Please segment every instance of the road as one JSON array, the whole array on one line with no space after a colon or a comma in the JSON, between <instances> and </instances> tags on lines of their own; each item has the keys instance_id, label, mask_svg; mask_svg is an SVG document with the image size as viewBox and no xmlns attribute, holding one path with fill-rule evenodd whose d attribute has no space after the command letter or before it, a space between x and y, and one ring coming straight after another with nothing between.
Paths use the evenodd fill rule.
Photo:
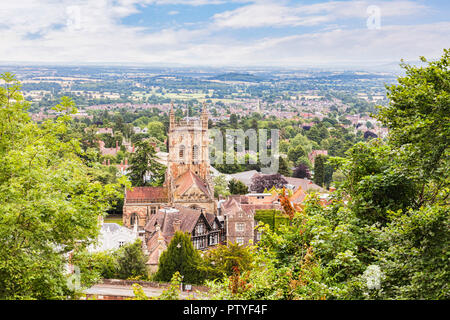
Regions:
<instances>
[{"instance_id":1,"label":"road","mask_svg":"<svg viewBox=\"0 0 450 320\"><path fill-rule=\"evenodd\" d=\"M84 291L85 294L90 294L100 296L121 296L134 297L133 290L131 286L118 285L104 284L97 284ZM143 287L144 293L149 297L156 297L162 294L162 293L165 288L151 287ZM189 294L195 297L198 295L186 292L180 293L180 298L184 299L188 298Z\"/></svg>"}]
</instances>

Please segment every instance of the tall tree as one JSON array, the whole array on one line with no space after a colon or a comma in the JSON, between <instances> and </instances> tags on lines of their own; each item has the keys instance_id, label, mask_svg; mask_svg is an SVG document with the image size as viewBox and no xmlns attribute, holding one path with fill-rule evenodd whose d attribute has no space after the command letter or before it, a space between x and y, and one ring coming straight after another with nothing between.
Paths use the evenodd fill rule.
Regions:
<instances>
[{"instance_id":1,"label":"tall tree","mask_svg":"<svg viewBox=\"0 0 450 320\"><path fill-rule=\"evenodd\" d=\"M173 275L178 272L183 276L184 282L197 284L202 282L204 277L203 273L199 269L201 262L201 258L199 252L195 250L192 243L190 234L179 231L176 231L166 251L163 252L160 257L158 266L158 270L154 277L155 280L160 281L170 281Z\"/></svg>"},{"instance_id":2,"label":"tall tree","mask_svg":"<svg viewBox=\"0 0 450 320\"><path fill-rule=\"evenodd\" d=\"M26 111L28 105L20 92L20 85L10 73L0 75L5 84L0 90L0 159L0 244L0 299L63 299L72 294L72 289L68 286L65 274L65 265L68 261L68 253L77 245L82 247L91 243L98 236L98 217L108 209L113 198L117 197L121 194L120 185L104 185L94 179L95 177L79 156L82 150L78 142L68 135L68 124L71 120L70 114L76 113L73 102L68 98L63 98L60 104L54 108L63 115L55 119L48 120L39 126L31 120Z\"/></svg>"},{"instance_id":3,"label":"tall tree","mask_svg":"<svg viewBox=\"0 0 450 320\"><path fill-rule=\"evenodd\" d=\"M141 277L142 278L146 278L148 274L146 265L147 259L142 250L142 242L139 238L138 240L131 244L125 246L121 248L117 259L118 269L118 273L120 278L124 279Z\"/></svg>"},{"instance_id":4,"label":"tall tree","mask_svg":"<svg viewBox=\"0 0 450 320\"><path fill-rule=\"evenodd\" d=\"M158 186L162 185L165 179L165 169L167 168L156 160L156 152L153 146L146 140L143 140L136 143L136 152L131 156L129 169L130 171L129 176L133 186L145 186L147 185ZM150 179L145 178L150 175Z\"/></svg>"},{"instance_id":5,"label":"tall tree","mask_svg":"<svg viewBox=\"0 0 450 320\"><path fill-rule=\"evenodd\" d=\"M399 151L403 161L410 168L411 176L420 187L420 193L416 201L416 208L420 208L423 204L438 201L437 197L441 189L449 186L449 172L448 167L450 132L450 49L444 49L443 57L436 61L429 62L422 56L421 61L428 64L421 67L403 64L406 75L398 78L398 84L387 87L390 104L380 108L378 119L389 128L389 143Z\"/></svg>"},{"instance_id":6,"label":"tall tree","mask_svg":"<svg viewBox=\"0 0 450 320\"><path fill-rule=\"evenodd\" d=\"M321 155L319 155L315 158L314 163L314 181L317 185L322 186L324 186L325 182L325 157Z\"/></svg>"}]
</instances>

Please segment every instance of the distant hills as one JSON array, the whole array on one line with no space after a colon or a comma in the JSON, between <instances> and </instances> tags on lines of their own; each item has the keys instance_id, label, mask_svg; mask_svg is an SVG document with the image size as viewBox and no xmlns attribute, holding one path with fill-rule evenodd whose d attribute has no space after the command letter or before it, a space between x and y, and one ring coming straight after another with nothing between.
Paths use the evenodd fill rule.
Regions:
<instances>
[{"instance_id":1,"label":"distant hills","mask_svg":"<svg viewBox=\"0 0 450 320\"><path fill-rule=\"evenodd\" d=\"M227 73L221 74L207 78L209 80L232 81L251 82L259 82L264 80L264 79L248 73L237 73L231 72L233 73Z\"/></svg>"}]
</instances>

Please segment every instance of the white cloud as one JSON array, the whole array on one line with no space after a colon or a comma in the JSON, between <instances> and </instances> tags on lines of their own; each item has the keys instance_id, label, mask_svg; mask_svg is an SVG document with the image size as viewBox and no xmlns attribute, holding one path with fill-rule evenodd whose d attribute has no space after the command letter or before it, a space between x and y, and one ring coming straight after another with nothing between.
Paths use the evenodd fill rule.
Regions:
<instances>
[{"instance_id":1,"label":"white cloud","mask_svg":"<svg viewBox=\"0 0 450 320\"><path fill-rule=\"evenodd\" d=\"M367 7L374 5L373 1L329 1L329 2L307 5L302 5L290 6L276 2L271 2L255 3L232 10L214 15L214 19L216 26L226 28L238 28L261 27L269 26L273 27L296 26L312 26L334 21L339 19L354 18L367 18ZM380 9L382 17L401 16L411 15L422 12L427 8L424 5L410 1L379 1L374 4Z\"/></svg>"},{"instance_id":2,"label":"white cloud","mask_svg":"<svg viewBox=\"0 0 450 320\"><path fill-rule=\"evenodd\" d=\"M138 0L63 1L49 0L18 0L4 4L0 14L0 21L9 27L1 30L0 61L20 61L82 63L86 62L117 63L150 63L208 65L277 65L302 66L308 64L320 65L341 63L356 64L397 61L402 58L415 59L419 56L438 57L444 47L450 47L448 33L450 22L404 26L382 25L381 30L355 29L341 28L337 20L343 17L366 16L366 1L352 1L358 10L352 10L350 6L335 2L297 7L294 11L280 4L255 3L217 15L210 23L197 24L195 28L169 28L150 33L141 27L126 26L119 23L119 19L139 11ZM289 36L267 37L254 40L240 40L231 33L223 34L224 27L246 27L286 25L310 25L319 24L322 30L309 33ZM396 16L415 13L421 7L410 1L397 1L388 6L384 1L380 5L382 15ZM185 1L197 6L202 0ZM256 8L260 11L248 11L248 7ZM256 12L259 16L251 18ZM148 0L147 4L156 2Z\"/></svg>"}]
</instances>

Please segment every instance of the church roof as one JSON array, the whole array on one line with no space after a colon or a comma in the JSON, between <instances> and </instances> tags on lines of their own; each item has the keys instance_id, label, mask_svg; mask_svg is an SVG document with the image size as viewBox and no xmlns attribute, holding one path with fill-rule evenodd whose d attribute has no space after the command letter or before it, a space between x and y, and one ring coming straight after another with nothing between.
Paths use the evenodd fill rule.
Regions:
<instances>
[{"instance_id":1,"label":"church roof","mask_svg":"<svg viewBox=\"0 0 450 320\"><path fill-rule=\"evenodd\" d=\"M206 195L210 198L210 194L209 191L205 182L195 174L191 171L189 170L176 179L174 183L176 187L175 193L178 195L182 195L187 191L193 186L195 185L199 189Z\"/></svg>"},{"instance_id":2,"label":"church roof","mask_svg":"<svg viewBox=\"0 0 450 320\"><path fill-rule=\"evenodd\" d=\"M153 187L149 186L147 187L135 187L131 190L127 189L126 192L126 202L165 202L168 200L167 191L166 187Z\"/></svg>"}]
</instances>

